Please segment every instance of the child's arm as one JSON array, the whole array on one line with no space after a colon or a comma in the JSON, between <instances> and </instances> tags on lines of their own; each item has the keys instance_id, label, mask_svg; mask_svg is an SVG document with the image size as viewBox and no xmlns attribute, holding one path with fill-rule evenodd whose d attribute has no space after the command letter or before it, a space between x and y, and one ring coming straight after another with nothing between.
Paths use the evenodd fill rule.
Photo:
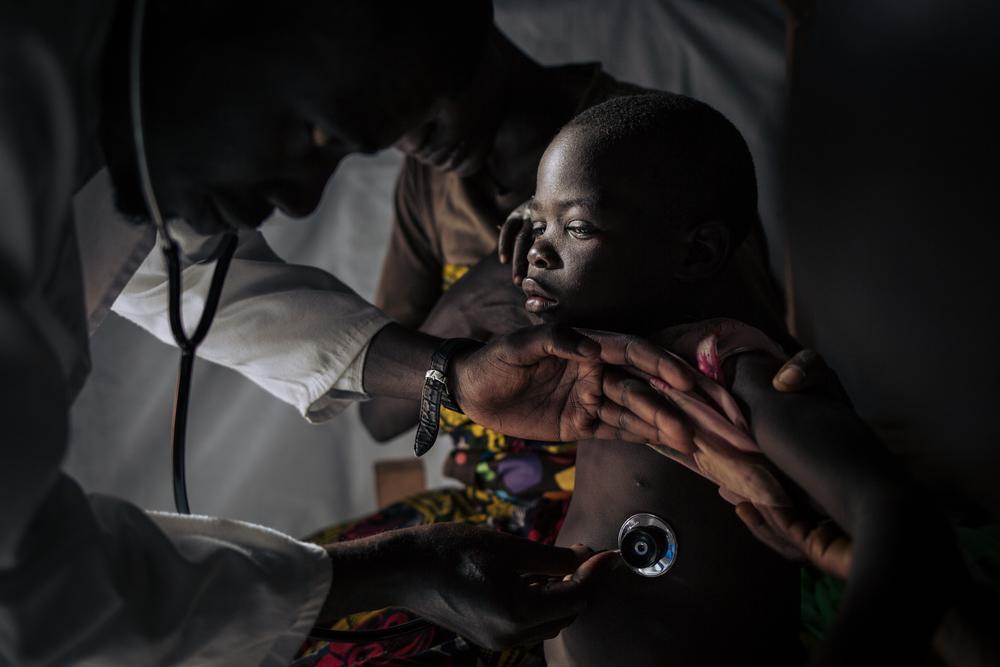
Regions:
<instances>
[{"instance_id":1,"label":"child's arm","mask_svg":"<svg viewBox=\"0 0 1000 667\"><path fill-rule=\"evenodd\" d=\"M854 551L843 605L818 661L823 664L850 664L865 663L908 664L928 650L931 636L950 600L950 593L961 568L952 530L943 519L925 507L873 433L846 404L812 393L782 394L773 390L770 383L778 363L759 355L741 355L732 362L733 392L745 405L754 436L765 455L810 495L813 500L853 538Z\"/></svg>"}]
</instances>

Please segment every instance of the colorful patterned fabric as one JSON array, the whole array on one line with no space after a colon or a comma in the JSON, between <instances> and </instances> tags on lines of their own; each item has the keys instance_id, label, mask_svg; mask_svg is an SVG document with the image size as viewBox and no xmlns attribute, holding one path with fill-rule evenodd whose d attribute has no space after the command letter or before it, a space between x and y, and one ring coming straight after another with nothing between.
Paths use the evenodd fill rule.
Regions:
<instances>
[{"instance_id":1,"label":"colorful patterned fabric","mask_svg":"<svg viewBox=\"0 0 1000 667\"><path fill-rule=\"evenodd\" d=\"M442 273L442 291L446 291L460 279L470 270L471 266L469 265L453 264L447 263L443 266Z\"/></svg>"},{"instance_id":2,"label":"colorful patterned fabric","mask_svg":"<svg viewBox=\"0 0 1000 667\"><path fill-rule=\"evenodd\" d=\"M444 471L447 476L461 482L476 492L481 502L494 498L516 505L530 504L540 497L563 500L569 498L574 488L576 443L556 443L510 438L474 423L463 414L442 410L441 431L451 436L455 446L445 463Z\"/></svg>"}]
</instances>

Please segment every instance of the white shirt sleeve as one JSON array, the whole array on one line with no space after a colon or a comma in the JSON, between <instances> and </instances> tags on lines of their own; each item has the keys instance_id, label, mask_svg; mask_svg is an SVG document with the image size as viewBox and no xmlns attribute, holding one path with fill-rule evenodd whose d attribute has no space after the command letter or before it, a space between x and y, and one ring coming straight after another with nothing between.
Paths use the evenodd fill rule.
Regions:
<instances>
[{"instance_id":1,"label":"white shirt sleeve","mask_svg":"<svg viewBox=\"0 0 1000 667\"><path fill-rule=\"evenodd\" d=\"M242 234L228 273L214 322L197 356L235 370L278 398L292 405L308 420L315 423L332 418L350 403L365 398L362 380L365 358L371 338L391 320L333 276L317 268L285 263L270 249L260 232ZM140 266L113 306L112 310L154 334L162 341L173 344L167 313L167 273L162 254L157 246ZM188 265L183 271L183 317L187 331L192 332L203 309L215 263Z\"/></svg>"}]
</instances>

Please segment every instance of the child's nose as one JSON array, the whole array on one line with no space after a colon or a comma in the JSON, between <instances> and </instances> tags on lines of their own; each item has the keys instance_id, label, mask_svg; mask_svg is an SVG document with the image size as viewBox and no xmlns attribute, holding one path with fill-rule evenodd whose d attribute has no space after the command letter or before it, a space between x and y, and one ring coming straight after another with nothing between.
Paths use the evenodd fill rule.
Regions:
<instances>
[{"instance_id":1,"label":"child's nose","mask_svg":"<svg viewBox=\"0 0 1000 667\"><path fill-rule=\"evenodd\" d=\"M530 265L538 269L551 269L558 268L559 260L558 255L547 241L540 240L536 240L528 251L527 258Z\"/></svg>"}]
</instances>

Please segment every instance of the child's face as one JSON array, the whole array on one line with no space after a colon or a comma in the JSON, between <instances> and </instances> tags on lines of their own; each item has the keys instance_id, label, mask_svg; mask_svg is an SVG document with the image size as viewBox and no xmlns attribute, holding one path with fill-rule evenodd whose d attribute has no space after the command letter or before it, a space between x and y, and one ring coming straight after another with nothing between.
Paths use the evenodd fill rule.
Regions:
<instances>
[{"instance_id":1,"label":"child's face","mask_svg":"<svg viewBox=\"0 0 1000 667\"><path fill-rule=\"evenodd\" d=\"M545 321L596 328L613 328L620 331L641 330L647 321L659 319L654 311L668 306L675 282L670 278L683 250L675 235L651 207L653 198L628 175L637 168L621 158L588 156L586 149L587 131L576 128L565 129L550 145L539 164L535 195L531 206L534 241L528 253L529 268L522 286L527 298L524 308Z\"/></svg>"}]
</instances>

